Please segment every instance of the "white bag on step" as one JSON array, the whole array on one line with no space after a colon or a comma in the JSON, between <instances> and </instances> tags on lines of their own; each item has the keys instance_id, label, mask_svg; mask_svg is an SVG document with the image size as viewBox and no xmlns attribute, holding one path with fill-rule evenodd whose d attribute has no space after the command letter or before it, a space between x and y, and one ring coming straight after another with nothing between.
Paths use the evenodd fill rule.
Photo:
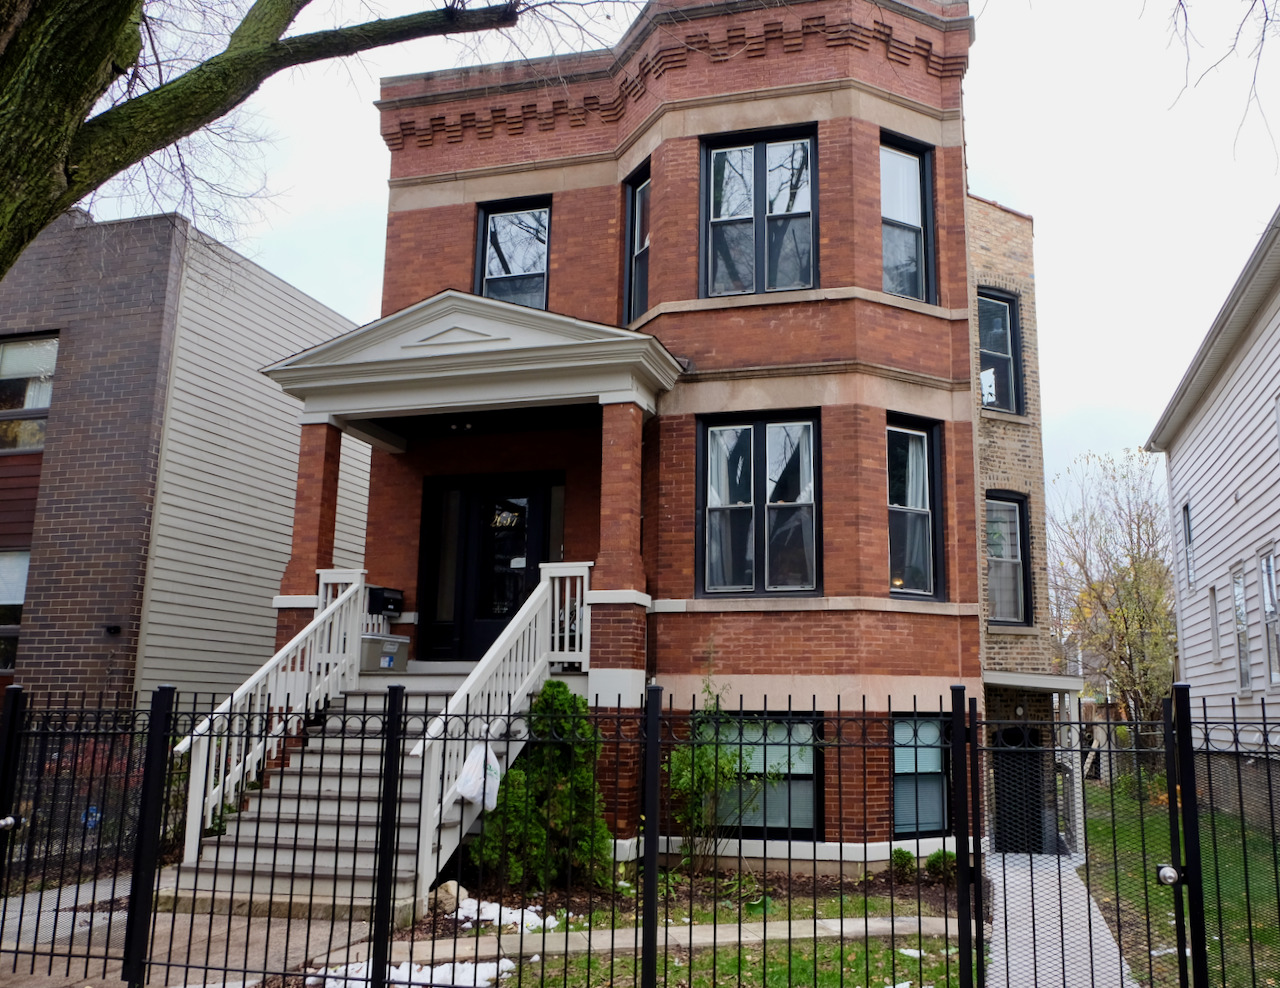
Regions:
<instances>
[{"instance_id":1,"label":"white bag on step","mask_svg":"<svg viewBox=\"0 0 1280 988\"><path fill-rule=\"evenodd\" d=\"M467 801L473 803L483 803L484 809L490 811L496 809L498 789L501 779L500 768L496 756L487 744L478 744L469 753L464 763L458 778L458 794Z\"/></svg>"}]
</instances>

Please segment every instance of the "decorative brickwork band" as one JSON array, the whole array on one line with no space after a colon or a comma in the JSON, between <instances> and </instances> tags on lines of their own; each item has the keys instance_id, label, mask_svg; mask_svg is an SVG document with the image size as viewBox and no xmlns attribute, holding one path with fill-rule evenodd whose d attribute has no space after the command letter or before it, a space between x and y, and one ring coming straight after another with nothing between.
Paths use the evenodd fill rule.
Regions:
<instances>
[{"instance_id":1,"label":"decorative brickwork band","mask_svg":"<svg viewBox=\"0 0 1280 988\"><path fill-rule=\"evenodd\" d=\"M586 95L576 106L561 98L546 106L532 103L514 107L493 107L488 118L474 112L463 112L453 121L442 115L424 120L400 119L382 133L391 151L399 151L412 142L425 149L440 140L449 143L461 142L469 130L479 139L489 139L497 135L519 136L529 129L554 130L562 120L572 127L585 126L590 116L607 125L623 119L629 102L645 94L648 80L661 78L666 72L687 67L691 53L701 53L713 64L724 63L743 54L750 59L773 53L792 55L802 52L811 43L833 48L850 47L869 52L873 44L882 45L887 61L908 66L914 58L922 61L928 74L941 79L962 78L967 67L967 54L947 55L937 52L930 41L917 37L909 41L895 36L892 26L876 20L869 27L849 19L829 24L825 15L801 19L799 26L787 27L779 21L765 23L758 32L736 25L714 40L706 31L689 32L681 44L662 48L638 59L635 75L620 73L614 93Z\"/></svg>"}]
</instances>

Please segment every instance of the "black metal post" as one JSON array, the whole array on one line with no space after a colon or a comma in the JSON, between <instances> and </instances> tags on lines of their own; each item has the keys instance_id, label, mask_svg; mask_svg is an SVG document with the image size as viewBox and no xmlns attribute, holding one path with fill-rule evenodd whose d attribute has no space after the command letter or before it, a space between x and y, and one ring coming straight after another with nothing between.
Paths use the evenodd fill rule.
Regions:
<instances>
[{"instance_id":1,"label":"black metal post","mask_svg":"<svg viewBox=\"0 0 1280 988\"><path fill-rule=\"evenodd\" d=\"M1178 762L1172 698L1165 698L1162 702L1165 748L1165 757L1170 833L1170 863L1179 874L1183 874L1178 792L1179 785ZM1173 894L1177 953L1179 961L1179 988L1189 988L1187 965L1187 950L1183 883L1180 881L1171 888Z\"/></svg>"},{"instance_id":2,"label":"black metal post","mask_svg":"<svg viewBox=\"0 0 1280 988\"><path fill-rule=\"evenodd\" d=\"M644 783L642 824L643 854L643 893L640 988L656 988L657 979L658 927L658 850L661 755L660 719L663 687L651 684L646 691Z\"/></svg>"},{"instance_id":3,"label":"black metal post","mask_svg":"<svg viewBox=\"0 0 1280 988\"><path fill-rule=\"evenodd\" d=\"M1189 684L1179 682L1173 686L1174 724L1176 733L1179 787L1178 791L1184 839L1184 856L1183 881L1187 891L1190 926L1188 946L1191 952L1192 982L1197 988L1208 987L1208 961L1201 848Z\"/></svg>"},{"instance_id":4,"label":"black metal post","mask_svg":"<svg viewBox=\"0 0 1280 988\"><path fill-rule=\"evenodd\" d=\"M985 988L985 942L984 925L985 921L982 840L983 815L982 810L981 765L982 735L978 717L977 697L969 697L969 722L971 753L969 761L973 831L973 915L976 921L974 925L976 931L974 957L976 971L975 988Z\"/></svg>"},{"instance_id":5,"label":"black metal post","mask_svg":"<svg viewBox=\"0 0 1280 988\"><path fill-rule=\"evenodd\" d=\"M393 924L393 907L401 759L403 744L404 685L392 685L388 689L383 727L384 737L381 796L379 806L377 857L375 869L372 940L370 958L371 988L385 988L387 982L390 943Z\"/></svg>"},{"instance_id":6,"label":"black metal post","mask_svg":"<svg viewBox=\"0 0 1280 988\"><path fill-rule=\"evenodd\" d=\"M952 685L951 690L951 768L952 798L957 864L957 918L959 941L959 988L972 988L972 939L971 894L972 876L970 862L970 840L967 753L968 740L965 713L965 689L963 685Z\"/></svg>"},{"instance_id":7,"label":"black metal post","mask_svg":"<svg viewBox=\"0 0 1280 988\"><path fill-rule=\"evenodd\" d=\"M11 685L5 690L3 705L0 709L0 824L11 819L15 807L20 759L19 755L20 733L26 707L26 697L21 686ZM8 894L8 866L10 837L12 830L23 822L14 818L10 824L0 828L0 897Z\"/></svg>"},{"instance_id":8,"label":"black metal post","mask_svg":"<svg viewBox=\"0 0 1280 988\"><path fill-rule=\"evenodd\" d=\"M122 978L133 988L141 988L145 984L157 865L156 849L161 845L166 782L172 736L176 689L165 684L154 691L151 702L138 813L138 822L123 953Z\"/></svg>"}]
</instances>

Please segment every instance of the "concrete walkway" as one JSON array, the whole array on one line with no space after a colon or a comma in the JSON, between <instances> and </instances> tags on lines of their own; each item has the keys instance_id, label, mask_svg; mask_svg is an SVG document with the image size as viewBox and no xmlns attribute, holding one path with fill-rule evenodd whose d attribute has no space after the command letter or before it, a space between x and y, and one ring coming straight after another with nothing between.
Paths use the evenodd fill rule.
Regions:
<instances>
[{"instance_id":1,"label":"concrete walkway","mask_svg":"<svg viewBox=\"0 0 1280 988\"><path fill-rule=\"evenodd\" d=\"M1078 874L1084 857L1064 855L988 854L984 866L991 885L992 929L989 941L987 988L1138 988L1103 915Z\"/></svg>"}]
</instances>

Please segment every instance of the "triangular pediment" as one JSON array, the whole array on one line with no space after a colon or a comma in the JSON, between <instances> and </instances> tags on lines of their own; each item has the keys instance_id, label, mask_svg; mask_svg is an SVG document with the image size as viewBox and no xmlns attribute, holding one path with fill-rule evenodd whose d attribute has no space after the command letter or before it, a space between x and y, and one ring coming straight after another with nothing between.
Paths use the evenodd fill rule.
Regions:
<instances>
[{"instance_id":1,"label":"triangular pediment","mask_svg":"<svg viewBox=\"0 0 1280 988\"><path fill-rule=\"evenodd\" d=\"M361 327L268 368L268 372L288 368L352 365L462 357L508 351L526 351L637 338L638 334L535 309L453 291L448 291Z\"/></svg>"}]
</instances>

